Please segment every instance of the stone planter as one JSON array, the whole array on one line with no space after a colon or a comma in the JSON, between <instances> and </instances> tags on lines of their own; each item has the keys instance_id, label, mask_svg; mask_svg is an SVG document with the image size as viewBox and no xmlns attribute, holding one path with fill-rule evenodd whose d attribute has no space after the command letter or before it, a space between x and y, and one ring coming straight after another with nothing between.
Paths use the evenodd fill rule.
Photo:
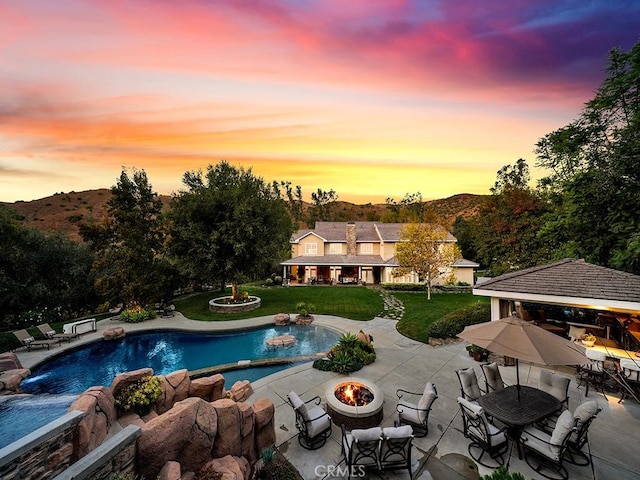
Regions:
<instances>
[{"instance_id":1,"label":"stone planter","mask_svg":"<svg viewBox=\"0 0 640 480\"><path fill-rule=\"evenodd\" d=\"M210 300L209 303L209 310L218 313L230 313L251 311L260 307L261 303L260 297L251 296L247 302L239 303L223 303L227 300L232 298L231 295Z\"/></svg>"}]
</instances>

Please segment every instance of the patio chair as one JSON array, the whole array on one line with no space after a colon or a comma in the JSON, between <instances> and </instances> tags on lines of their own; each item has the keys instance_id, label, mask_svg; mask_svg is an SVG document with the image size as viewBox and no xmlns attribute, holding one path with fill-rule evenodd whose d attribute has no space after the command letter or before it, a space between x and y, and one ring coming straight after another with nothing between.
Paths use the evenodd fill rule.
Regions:
<instances>
[{"instance_id":1,"label":"patio chair","mask_svg":"<svg viewBox=\"0 0 640 480\"><path fill-rule=\"evenodd\" d=\"M501 376L498 365L495 361L491 363L487 363L481 364L482 371L485 378L486 392L489 393L494 391L501 390L506 386Z\"/></svg>"},{"instance_id":2,"label":"patio chair","mask_svg":"<svg viewBox=\"0 0 640 480\"><path fill-rule=\"evenodd\" d=\"M559 375L544 369L540 371L539 384L539 389L545 391L554 396L562 403L564 408L568 408L568 391L570 383L570 378Z\"/></svg>"},{"instance_id":3,"label":"patio chair","mask_svg":"<svg viewBox=\"0 0 640 480\"><path fill-rule=\"evenodd\" d=\"M433 403L438 396L436 387L429 382L422 393L415 393L400 389L395 392L399 400L396 406L396 410L398 413L397 425L407 425L412 427L416 432L415 437L425 437L428 433L428 419ZM403 395L421 395L416 405L406 400L402 400Z\"/></svg>"},{"instance_id":4,"label":"patio chair","mask_svg":"<svg viewBox=\"0 0 640 480\"><path fill-rule=\"evenodd\" d=\"M618 403L620 403L630 395L638 401L638 397L640 396L640 359L636 360L631 358L622 358L620 361L620 382L622 383L621 387L622 394Z\"/></svg>"},{"instance_id":5,"label":"patio chair","mask_svg":"<svg viewBox=\"0 0 640 480\"><path fill-rule=\"evenodd\" d=\"M588 396L590 384L594 386L593 387L604 395L605 399L607 398L605 391L605 380L608 374L605 369L604 363L607 357L605 353L588 348L585 351L585 355L592 361L587 364L581 365L578 368L579 386L584 383L585 385L585 397Z\"/></svg>"},{"instance_id":6,"label":"patio chair","mask_svg":"<svg viewBox=\"0 0 640 480\"><path fill-rule=\"evenodd\" d=\"M586 466L591 463L590 456L590 447L588 456L583 450L584 445L589 446L588 437L588 430L591 424L601 410L595 401L589 401L583 403L578 406L573 415L576 425L577 430L569 436L568 445L566 453L567 457L566 460L570 463L581 466Z\"/></svg>"},{"instance_id":7,"label":"patio chair","mask_svg":"<svg viewBox=\"0 0 640 480\"><path fill-rule=\"evenodd\" d=\"M477 463L488 468L496 468L504 464L504 459L503 455L507 453L509 444L506 434L506 427L500 429L490 422L486 416L482 407L476 403L467 400L459 396L457 400L461 409L463 421L463 433L465 437L469 438L471 442L468 447L468 453ZM485 454L489 454L497 465L492 465L488 463L484 463L482 459Z\"/></svg>"},{"instance_id":8,"label":"patio chair","mask_svg":"<svg viewBox=\"0 0 640 480\"><path fill-rule=\"evenodd\" d=\"M78 338L80 335L77 333L58 333L47 323L36 326L42 334L48 339L58 339L59 341L66 340L70 343L72 339Z\"/></svg>"},{"instance_id":9,"label":"patio chair","mask_svg":"<svg viewBox=\"0 0 640 480\"><path fill-rule=\"evenodd\" d=\"M366 429L354 429L349 432L346 431L344 425L341 425L342 437L342 453L348 470L349 480L352 476L362 476L364 469L380 470L380 457L379 457L382 440L382 430L379 426Z\"/></svg>"},{"instance_id":10,"label":"patio chair","mask_svg":"<svg viewBox=\"0 0 640 480\"><path fill-rule=\"evenodd\" d=\"M59 344L60 340L59 339L37 340L32 336L24 329L23 329L12 332L21 343L21 345L27 347L27 350L30 352L32 347L36 346L40 347L44 347L46 346L49 351L51 345L57 343Z\"/></svg>"},{"instance_id":11,"label":"patio chair","mask_svg":"<svg viewBox=\"0 0 640 480\"><path fill-rule=\"evenodd\" d=\"M288 402L294 410L296 417L296 427L299 432L298 439L301 446L306 449L313 450L317 449L323 446L328 438L331 434L331 418L320 405L321 400L319 395L304 403L295 392L291 391L287 396ZM315 407L308 408L307 404L315 404Z\"/></svg>"},{"instance_id":12,"label":"patio chair","mask_svg":"<svg viewBox=\"0 0 640 480\"><path fill-rule=\"evenodd\" d=\"M403 469L407 469L409 473L409 478L412 479L411 464L411 456L412 442L414 437L412 427L408 425L403 426L383 428L382 433L383 439L380 450L379 459L381 470Z\"/></svg>"},{"instance_id":13,"label":"patio chair","mask_svg":"<svg viewBox=\"0 0 640 480\"><path fill-rule=\"evenodd\" d=\"M569 475L563 464L565 454L570 436L577 431L576 421L570 411L565 410L560 416L551 434L533 426L527 426L521 434L520 440L524 453L526 463L535 471L546 478L553 480L567 480Z\"/></svg>"},{"instance_id":14,"label":"patio chair","mask_svg":"<svg viewBox=\"0 0 640 480\"><path fill-rule=\"evenodd\" d=\"M465 399L474 402L480 397L482 393L478 384L476 373L473 367L468 367L462 369L456 370L461 389L461 396Z\"/></svg>"}]
</instances>

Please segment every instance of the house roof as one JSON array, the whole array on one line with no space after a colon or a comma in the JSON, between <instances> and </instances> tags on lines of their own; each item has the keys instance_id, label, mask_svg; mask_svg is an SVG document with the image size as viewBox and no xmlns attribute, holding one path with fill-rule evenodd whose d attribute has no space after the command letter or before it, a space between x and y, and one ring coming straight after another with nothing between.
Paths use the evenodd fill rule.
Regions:
<instances>
[{"instance_id":1,"label":"house roof","mask_svg":"<svg viewBox=\"0 0 640 480\"><path fill-rule=\"evenodd\" d=\"M351 222L355 224L356 234L356 242L388 242L392 243L400 241L402 228L407 225L403 223L358 222ZM309 234L314 233L326 241L334 243L346 243L346 227L348 222L316 222L316 229L306 229L300 230L294 233L291 238L291 243L296 243ZM447 241L455 242L456 238L451 233L447 232Z\"/></svg>"},{"instance_id":2,"label":"house roof","mask_svg":"<svg viewBox=\"0 0 640 480\"><path fill-rule=\"evenodd\" d=\"M481 283L473 290L474 294L497 297L554 303L582 305L606 309L622 308L640 310L640 276L588 263L583 260L565 259L560 261L505 274Z\"/></svg>"}]
</instances>

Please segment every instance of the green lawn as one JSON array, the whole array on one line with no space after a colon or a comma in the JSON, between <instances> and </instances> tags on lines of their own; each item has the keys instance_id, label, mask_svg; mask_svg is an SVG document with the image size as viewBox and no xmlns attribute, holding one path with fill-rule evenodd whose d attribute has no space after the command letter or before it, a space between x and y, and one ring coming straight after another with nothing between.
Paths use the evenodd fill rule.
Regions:
<instances>
[{"instance_id":1,"label":"green lawn","mask_svg":"<svg viewBox=\"0 0 640 480\"><path fill-rule=\"evenodd\" d=\"M403 301L405 308L402 320L398 323L397 328L399 332L408 337L424 343L428 343L428 336L426 332L427 327L434 321L453 311L460 309L477 302L488 303L489 299L485 297L479 297L469 293L436 293L432 294L432 300L427 300L427 295L424 293L402 292L394 292L393 295Z\"/></svg>"},{"instance_id":2,"label":"green lawn","mask_svg":"<svg viewBox=\"0 0 640 480\"><path fill-rule=\"evenodd\" d=\"M369 320L380 314L383 309L382 297L375 291L366 287L350 286L310 286L285 288L281 287L262 287L250 285L241 285L238 289L261 298L261 307L252 311L231 314L210 312L208 308L208 301L223 295L219 292L205 292L174 302L176 309L186 317L191 319L205 321L219 321L243 319L280 313L295 313L296 304L302 301L313 304L315 308L314 313L339 316L355 320Z\"/></svg>"}]
</instances>

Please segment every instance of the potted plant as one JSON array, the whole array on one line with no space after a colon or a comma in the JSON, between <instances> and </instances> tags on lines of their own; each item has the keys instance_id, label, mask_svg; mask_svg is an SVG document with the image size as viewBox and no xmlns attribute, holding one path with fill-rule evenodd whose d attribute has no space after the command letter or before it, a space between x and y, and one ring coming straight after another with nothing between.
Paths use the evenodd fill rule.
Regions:
<instances>
[{"instance_id":1,"label":"potted plant","mask_svg":"<svg viewBox=\"0 0 640 480\"><path fill-rule=\"evenodd\" d=\"M488 350L484 349L484 348L477 345L471 345L469 350L472 354L474 360L479 361L486 361L488 357Z\"/></svg>"},{"instance_id":2,"label":"potted plant","mask_svg":"<svg viewBox=\"0 0 640 480\"><path fill-rule=\"evenodd\" d=\"M595 344L596 338L593 334L589 333L586 333L582 338L582 343L587 347L591 347Z\"/></svg>"},{"instance_id":3,"label":"potted plant","mask_svg":"<svg viewBox=\"0 0 640 480\"><path fill-rule=\"evenodd\" d=\"M299 302L296 306L296 310L298 314L296 318L296 324L309 324L313 319L312 314L315 308L314 305L304 302Z\"/></svg>"}]
</instances>

